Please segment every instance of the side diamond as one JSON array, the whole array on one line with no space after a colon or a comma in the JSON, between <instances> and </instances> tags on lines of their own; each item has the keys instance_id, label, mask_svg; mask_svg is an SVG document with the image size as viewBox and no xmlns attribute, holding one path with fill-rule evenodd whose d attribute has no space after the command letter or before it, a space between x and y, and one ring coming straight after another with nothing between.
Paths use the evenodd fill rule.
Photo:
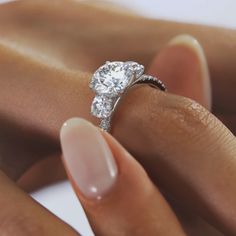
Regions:
<instances>
[{"instance_id":1,"label":"side diamond","mask_svg":"<svg viewBox=\"0 0 236 236\"><path fill-rule=\"evenodd\" d=\"M110 118L110 117L106 118L101 119L101 122L99 127L105 131L109 131L110 127L110 121L111 123Z\"/></svg>"},{"instance_id":2,"label":"side diamond","mask_svg":"<svg viewBox=\"0 0 236 236\"><path fill-rule=\"evenodd\" d=\"M144 69L145 69L143 65L137 63L137 62L132 61L128 61L125 63L131 66L132 66L133 69L135 73L136 77L137 78L138 78L144 73Z\"/></svg>"},{"instance_id":3,"label":"side diamond","mask_svg":"<svg viewBox=\"0 0 236 236\"><path fill-rule=\"evenodd\" d=\"M96 95L92 103L91 109L91 113L95 116L99 118L106 118L110 116L111 115L114 104L113 99L111 98L109 98L103 95Z\"/></svg>"}]
</instances>

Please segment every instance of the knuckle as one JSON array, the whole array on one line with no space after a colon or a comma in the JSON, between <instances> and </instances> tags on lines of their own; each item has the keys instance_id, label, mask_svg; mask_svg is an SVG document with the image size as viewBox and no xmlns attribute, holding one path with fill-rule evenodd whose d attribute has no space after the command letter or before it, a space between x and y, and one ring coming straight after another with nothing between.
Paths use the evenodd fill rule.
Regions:
<instances>
[{"instance_id":1,"label":"knuckle","mask_svg":"<svg viewBox=\"0 0 236 236\"><path fill-rule=\"evenodd\" d=\"M191 142L196 141L194 142L199 143L202 138L203 137L208 133L209 129L210 128L214 129L217 125L217 121L212 114L198 103L188 98L181 98L177 108L180 119L180 122L177 122L177 127L183 134L183 138L187 142Z\"/></svg>"},{"instance_id":2,"label":"knuckle","mask_svg":"<svg viewBox=\"0 0 236 236\"><path fill-rule=\"evenodd\" d=\"M214 115L198 103L188 98L182 97L176 97L176 101L167 108L164 116L165 120L162 122L166 122L168 126L168 130L169 134L167 138L167 142L171 142L179 147L186 147L189 143L191 148L196 147L198 151L201 146L201 150L209 154L214 153L216 149L220 152L222 146L226 147L235 147L235 141L235 139L229 130L225 127L223 123L218 120ZM219 144L217 147L216 143ZM234 149L235 154L235 148Z\"/></svg>"},{"instance_id":3,"label":"knuckle","mask_svg":"<svg viewBox=\"0 0 236 236\"><path fill-rule=\"evenodd\" d=\"M196 153L203 152L208 153L209 155L215 152L217 147L219 151L222 145L226 146L232 149L235 145L235 139L229 130L209 111L192 99L167 93L163 93L152 90L146 96L148 103L141 103L140 114L145 114L145 116L135 113L131 120L134 121L133 130L139 133L141 137L145 137L145 139L142 138L142 144L146 147L150 147L150 155L156 155L156 153L152 152L153 147L157 148L160 156L166 156L173 152L178 152L184 150L191 150L191 152L196 151Z\"/></svg>"},{"instance_id":4,"label":"knuckle","mask_svg":"<svg viewBox=\"0 0 236 236\"><path fill-rule=\"evenodd\" d=\"M159 112L153 112L153 117L159 124L160 129L158 131L160 135L165 136L171 134L167 137L173 136L175 139L175 143L178 142L175 137L182 137L178 141L182 143L183 139L190 139L199 138L202 132L204 132L209 126L213 127L217 125L217 121L212 114L208 111L197 102L189 98L172 95L170 97L168 94L168 99L162 99L161 103L158 109L154 108Z\"/></svg>"},{"instance_id":5,"label":"knuckle","mask_svg":"<svg viewBox=\"0 0 236 236\"><path fill-rule=\"evenodd\" d=\"M208 111L200 105L200 104L193 100L188 98L180 98L180 100L177 104L177 112L179 117L182 122L180 125L180 128L185 129L183 130L194 132L194 133L199 130L205 129L212 121L212 117L209 111Z\"/></svg>"}]
</instances>

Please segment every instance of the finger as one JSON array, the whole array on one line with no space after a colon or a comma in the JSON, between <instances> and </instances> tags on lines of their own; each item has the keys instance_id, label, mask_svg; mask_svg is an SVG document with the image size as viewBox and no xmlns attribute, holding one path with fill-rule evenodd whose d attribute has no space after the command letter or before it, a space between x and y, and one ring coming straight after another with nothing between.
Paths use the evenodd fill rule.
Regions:
<instances>
[{"instance_id":1,"label":"finger","mask_svg":"<svg viewBox=\"0 0 236 236\"><path fill-rule=\"evenodd\" d=\"M25 191L28 192L32 192L45 186L51 185L52 184L66 179L66 175L60 156L62 156L58 154L58 155L48 157L41 160L37 162L30 168L17 180L17 184Z\"/></svg>"},{"instance_id":2,"label":"finger","mask_svg":"<svg viewBox=\"0 0 236 236\"><path fill-rule=\"evenodd\" d=\"M0 208L1 206L0 215L0 235L9 236L17 235L18 236L34 235L35 236L43 236L41 235L50 236L54 235L63 236L67 235L70 236L74 236L78 235L71 227L64 223L51 213L38 204L21 190L10 180L0 171Z\"/></svg>"},{"instance_id":3,"label":"finger","mask_svg":"<svg viewBox=\"0 0 236 236\"><path fill-rule=\"evenodd\" d=\"M169 42L157 55L153 60L147 73L160 78L166 85L169 92L191 98L197 101L208 109L211 109L211 87L207 63L203 50L201 46L196 39L188 35L178 35ZM213 228L209 223L199 218L199 216L186 209L181 208L181 210L175 211L184 226L186 232L192 235L221 235L221 233ZM179 209L180 208L178 202L168 199L170 203Z\"/></svg>"},{"instance_id":4,"label":"finger","mask_svg":"<svg viewBox=\"0 0 236 236\"><path fill-rule=\"evenodd\" d=\"M195 100L208 109L211 109L211 87L209 73L206 59L203 50L201 46L196 39L191 36L187 35L179 35L171 40L169 44L160 51L154 59L150 66L149 71L150 74L160 77L166 85L169 92L191 98L191 99Z\"/></svg>"},{"instance_id":5,"label":"finger","mask_svg":"<svg viewBox=\"0 0 236 236\"><path fill-rule=\"evenodd\" d=\"M151 63L148 73L161 78L167 86L169 92L191 98L210 110L212 106L211 89L211 83L207 66L206 58L205 58L203 50L201 46L197 40L191 36L187 35L179 35L171 40L169 44L160 51ZM235 135L236 131L234 119L235 121L235 114L233 113L229 114L225 113L218 114L217 112L217 116Z\"/></svg>"},{"instance_id":6,"label":"finger","mask_svg":"<svg viewBox=\"0 0 236 236\"><path fill-rule=\"evenodd\" d=\"M81 202L85 210L96 235L184 235L184 234L177 220L169 206L160 193L153 185L140 165L108 134L103 134L94 126L82 119L74 118L67 121L63 126L61 130L61 141L63 153L63 158L67 171L68 175Z\"/></svg>"},{"instance_id":7,"label":"finger","mask_svg":"<svg viewBox=\"0 0 236 236\"><path fill-rule=\"evenodd\" d=\"M89 112L89 108L92 97L92 94L88 86L89 81L89 77L80 72L75 73L53 66L49 63L38 60L23 52L9 47L0 43L0 85L1 89L0 98L0 126L1 130L0 139L1 155L0 164L0 168L12 178L16 180L29 168L34 164L44 158L51 156L60 155L60 149L58 137L60 126L66 119L77 114L94 121ZM14 70L12 70L12 64L14 64Z\"/></svg>"},{"instance_id":8,"label":"finger","mask_svg":"<svg viewBox=\"0 0 236 236\"><path fill-rule=\"evenodd\" d=\"M155 181L162 185L173 196L181 202L210 222L216 227L231 235L236 233L236 208L236 190L235 186L236 172L236 145L235 138L231 132L215 117L200 105L190 99L160 92L139 86L129 93L123 102L129 105L132 109L127 109L121 104L114 117L113 130L114 134L121 143L132 152L145 167ZM128 132L126 137L119 136L128 129L134 136L130 137ZM127 118L133 121L127 126ZM142 117L138 114L146 114ZM114 123L120 125L117 128ZM145 96L145 103L142 102Z\"/></svg>"}]
</instances>

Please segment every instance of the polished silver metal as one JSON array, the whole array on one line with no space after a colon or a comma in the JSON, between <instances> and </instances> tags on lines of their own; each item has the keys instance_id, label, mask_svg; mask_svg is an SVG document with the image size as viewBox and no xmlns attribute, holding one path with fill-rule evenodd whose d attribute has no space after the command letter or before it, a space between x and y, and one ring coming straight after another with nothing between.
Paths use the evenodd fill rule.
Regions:
<instances>
[{"instance_id":1,"label":"polished silver metal","mask_svg":"<svg viewBox=\"0 0 236 236\"><path fill-rule=\"evenodd\" d=\"M144 66L132 61L124 62L118 61L110 62L108 61L97 70L94 74L90 83L90 87L96 94L91 106L91 114L96 117L100 119L100 128L105 131L109 132L111 125L111 121L112 117L121 98L131 87L137 84L147 84L154 88L166 91L166 88L163 82L157 78L149 75L144 74Z\"/></svg>"}]
</instances>

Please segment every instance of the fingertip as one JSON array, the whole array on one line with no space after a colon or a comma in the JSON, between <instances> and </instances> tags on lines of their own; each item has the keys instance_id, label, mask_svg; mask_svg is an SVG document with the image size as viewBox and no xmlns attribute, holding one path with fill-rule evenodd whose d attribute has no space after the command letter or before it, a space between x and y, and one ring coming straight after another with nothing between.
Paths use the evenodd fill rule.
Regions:
<instances>
[{"instance_id":1,"label":"fingertip","mask_svg":"<svg viewBox=\"0 0 236 236\"><path fill-rule=\"evenodd\" d=\"M195 100L204 106L208 109L212 108L211 107L211 86L209 72L206 58L203 49L201 45L196 38L189 35L179 35L170 40L170 41L160 52L153 60L149 69L149 73L160 77L164 81L167 86L168 90L173 93L191 98Z\"/></svg>"},{"instance_id":2,"label":"fingertip","mask_svg":"<svg viewBox=\"0 0 236 236\"><path fill-rule=\"evenodd\" d=\"M174 228L181 232L178 222L168 205L160 193L153 184L140 164L109 134L100 130L86 121L78 118L72 118L63 124L61 132L62 141L63 157L66 167L68 175L76 193L80 200L86 212L90 222L96 234L103 235L112 235L118 231L124 234L129 234L135 232L139 223L149 218L151 223L146 226L146 231L151 233L160 232L160 235L167 235L162 232L166 232L166 227L159 227L159 224L153 224L153 216L161 222L165 223L165 219L169 218Z\"/></svg>"},{"instance_id":3,"label":"fingertip","mask_svg":"<svg viewBox=\"0 0 236 236\"><path fill-rule=\"evenodd\" d=\"M118 170L114 157L109 147L99 131L97 127L96 127L86 120L79 118L72 118L65 122L62 127L60 137L61 135L61 142L63 154L63 160L69 177L72 181L74 186L76 186L77 193L88 199L101 199L112 187L116 181Z\"/></svg>"},{"instance_id":4,"label":"fingertip","mask_svg":"<svg viewBox=\"0 0 236 236\"><path fill-rule=\"evenodd\" d=\"M89 125L92 126L92 124L86 120L82 118L77 117L73 117L69 119L64 122L61 127L60 132L60 139L63 139L66 134L72 130L76 128L80 128L79 127L84 125L87 126Z\"/></svg>"}]
</instances>

